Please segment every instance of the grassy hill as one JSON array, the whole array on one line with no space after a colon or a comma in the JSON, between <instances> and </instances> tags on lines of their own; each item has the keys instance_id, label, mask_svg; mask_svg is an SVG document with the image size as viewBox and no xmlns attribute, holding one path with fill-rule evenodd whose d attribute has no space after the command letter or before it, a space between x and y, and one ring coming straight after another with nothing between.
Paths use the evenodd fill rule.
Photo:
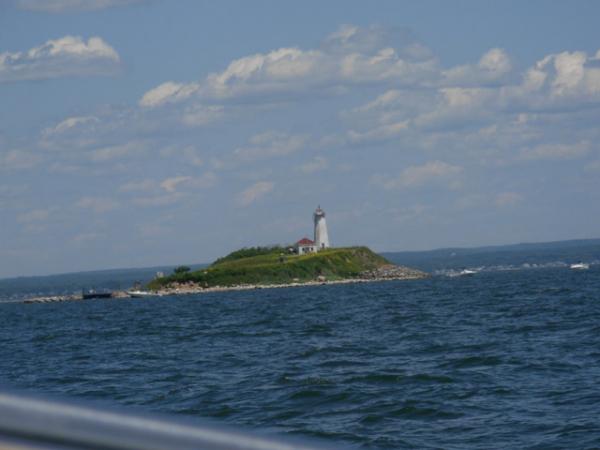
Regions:
<instances>
[{"instance_id":1,"label":"grassy hill","mask_svg":"<svg viewBox=\"0 0 600 450\"><path fill-rule=\"evenodd\" d=\"M153 280L147 287L151 289L159 289L175 282L182 283L193 282L203 287L226 286L245 284L258 284L265 285L312 281L321 276L329 280L337 280L357 277L362 273L375 270L391 264L388 260L365 247L334 248L321 251L315 254L299 255L289 254L284 247L259 247L239 250L219 259L206 268L197 271L174 274L164 278Z\"/></svg>"}]
</instances>

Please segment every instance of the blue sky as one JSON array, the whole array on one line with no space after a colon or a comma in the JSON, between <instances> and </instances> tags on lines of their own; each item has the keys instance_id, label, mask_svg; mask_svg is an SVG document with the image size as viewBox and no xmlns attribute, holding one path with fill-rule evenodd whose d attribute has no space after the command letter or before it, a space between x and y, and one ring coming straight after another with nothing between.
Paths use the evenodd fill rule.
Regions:
<instances>
[{"instance_id":1,"label":"blue sky","mask_svg":"<svg viewBox=\"0 0 600 450\"><path fill-rule=\"evenodd\" d=\"M243 2L76 0L7 0L0 3L0 277L120 267L206 262L241 246L292 242L311 233L311 214L318 203L327 211L332 245L366 244L379 251L409 250L597 237L600 212L600 35L598 2L503 1Z\"/></svg>"}]
</instances>

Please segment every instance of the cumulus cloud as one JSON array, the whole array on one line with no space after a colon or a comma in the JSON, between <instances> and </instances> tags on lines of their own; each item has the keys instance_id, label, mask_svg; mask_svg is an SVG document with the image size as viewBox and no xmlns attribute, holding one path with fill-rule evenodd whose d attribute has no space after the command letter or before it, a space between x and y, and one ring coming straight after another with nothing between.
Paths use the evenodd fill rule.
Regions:
<instances>
[{"instance_id":1,"label":"cumulus cloud","mask_svg":"<svg viewBox=\"0 0 600 450\"><path fill-rule=\"evenodd\" d=\"M426 131L497 124L507 115L517 115L524 129L526 119L534 114L581 111L600 104L600 51L593 56L579 51L547 55L526 70L520 79L508 75L512 73L512 65L506 53L499 49L493 49L484 54L477 64L460 66L442 71L439 82L416 89L395 88L388 90L363 105L344 112L342 117L357 124L348 134L351 141L358 142L380 141L399 138L409 131ZM545 149L546 154L552 150ZM555 149L558 155L562 152Z\"/></svg>"},{"instance_id":2,"label":"cumulus cloud","mask_svg":"<svg viewBox=\"0 0 600 450\"><path fill-rule=\"evenodd\" d=\"M391 30L381 27L362 27L344 25L325 39L321 46L311 49L289 47L243 57L233 61L223 70L191 82L168 81L147 92L140 101L143 110L155 109L170 103L181 123L191 126L205 126L223 118L233 106L240 108L259 103L270 104L274 99L300 101L305 93L350 95L354 85L382 86L385 90L371 101L341 113L340 117L351 125L347 129L336 134L334 146L376 144L405 139L416 141L419 134L423 135L419 147L433 144L436 132L483 128L503 122L509 116L589 108L589 104L600 104L600 51L593 55L582 52L565 52L545 56L523 72L521 77L516 73L510 55L502 48L493 48L485 52L476 62L443 69L430 50L410 38L394 42ZM293 153L301 146L301 139L294 142L255 145L251 142L235 151L236 159L249 161ZM535 128L522 123L521 130L536 134ZM522 138L531 146L533 134Z\"/></svg>"},{"instance_id":3,"label":"cumulus cloud","mask_svg":"<svg viewBox=\"0 0 600 450\"><path fill-rule=\"evenodd\" d=\"M576 51L548 55L537 62L525 72L522 83L517 86L508 86L499 92L505 101L512 101L530 108L540 110L571 108L600 102L600 51L591 56L581 51Z\"/></svg>"},{"instance_id":4,"label":"cumulus cloud","mask_svg":"<svg viewBox=\"0 0 600 450\"><path fill-rule=\"evenodd\" d=\"M188 98L199 90L200 86L196 83L185 84L172 82L166 82L145 93L139 102L142 107L152 107L161 105L167 103L173 103Z\"/></svg>"},{"instance_id":5,"label":"cumulus cloud","mask_svg":"<svg viewBox=\"0 0 600 450\"><path fill-rule=\"evenodd\" d=\"M120 61L119 55L112 47L99 37L91 37L86 41L80 36L66 36L61 38L48 41L44 44L23 52L8 52L0 53L0 82L44 79L68 76L89 75L105 75L114 73Z\"/></svg>"},{"instance_id":6,"label":"cumulus cloud","mask_svg":"<svg viewBox=\"0 0 600 450\"><path fill-rule=\"evenodd\" d=\"M399 176L393 177L378 175L374 176L372 180L375 184L379 185L386 189L409 188L419 187L432 184L441 184L450 187L457 187L457 176L461 174L463 170L460 166L451 165L442 161L435 161L431 161L419 166L412 166L408 167L401 172Z\"/></svg>"},{"instance_id":7,"label":"cumulus cloud","mask_svg":"<svg viewBox=\"0 0 600 450\"><path fill-rule=\"evenodd\" d=\"M294 47L276 49L266 53L257 53L234 60L222 71L207 75L204 79L187 83L168 81L161 84L145 93L140 100L141 107L155 107L188 99L193 97L204 102L250 97L263 98L273 95L287 95L304 91L363 83L391 82L401 85L418 84L435 76L437 63L426 49L410 42L398 47L385 46L386 34L383 28L378 27L364 28L344 26L327 38L321 48L304 50Z\"/></svg>"},{"instance_id":8,"label":"cumulus cloud","mask_svg":"<svg viewBox=\"0 0 600 450\"><path fill-rule=\"evenodd\" d=\"M267 194L272 191L274 187L274 183L269 181L259 181L238 194L237 199L237 203L243 206L248 206L263 197Z\"/></svg>"},{"instance_id":9,"label":"cumulus cloud","mask_svg":"<svg viewBox=\"0 0 600 450\"><path fill-rule=\"evenodd\" d=\"M458 66L442 71L442 79L441 83L448 86L469 86L485 84L492 84L501 81L512 69L512 64L509 56L503 49L497 48L493 48L488 51L482 56L477 64L470 64Z\"/></svg>"},{"instance_id":10,"label":"cumulus cloud","mask_svg":"<svg viewBox=\"0 0 600 450\"><path fill-rule=\"evenodd\" d=\"M234 156L238 159L247 161L288 155L297 151L303 148L307 141L307 137L303 135L290 135L285 133L273 131L270 131L255 135L248 141L250 145L238 148L234 152Z\"/></svg>"}]
</instances>

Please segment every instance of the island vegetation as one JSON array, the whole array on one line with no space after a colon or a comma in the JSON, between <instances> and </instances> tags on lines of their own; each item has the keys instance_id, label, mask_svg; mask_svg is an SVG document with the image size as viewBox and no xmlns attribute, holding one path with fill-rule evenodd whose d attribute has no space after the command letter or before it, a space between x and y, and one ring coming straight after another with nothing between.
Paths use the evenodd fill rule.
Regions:
<instances>
[{"instance_id":1,"label":"island vegetation","mask_svg":"<svg viewBox=\"0 0 600 450\"><path fill-rule=\"evenodd\" d=\"M176 270L171 275L153 280L147 287L152 290L160 290L179 285L193 285L199 288L229 287L245 285L266 286L313 282L332 282L355 279L404 278L423 278L425 273L411 269L394 265L383 257L373 252L367 247L328 248L318 252L300 255L291 252L289 247L271 246L244 248L233 252L217 260L209 266L196 271Z\"/></svg>"}]
</instances>

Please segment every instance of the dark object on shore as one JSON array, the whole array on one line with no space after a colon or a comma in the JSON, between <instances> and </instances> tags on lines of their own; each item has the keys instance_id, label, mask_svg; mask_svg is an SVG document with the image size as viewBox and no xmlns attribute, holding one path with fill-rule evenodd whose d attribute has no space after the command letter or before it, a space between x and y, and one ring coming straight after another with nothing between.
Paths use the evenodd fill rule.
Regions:
<instances>
[{"instance_id":1,"label":"dark object on shore","mask_svg":"<svg viewBox=\"0 0 600 450\"><path fill-rule=\"evenodd\" d=\"M112 291L105 289L99 290L90 289L86 290L82 290L82 298L84 299L105 298L111 298L112 296Z\"/></svg>"}]
</instances>

